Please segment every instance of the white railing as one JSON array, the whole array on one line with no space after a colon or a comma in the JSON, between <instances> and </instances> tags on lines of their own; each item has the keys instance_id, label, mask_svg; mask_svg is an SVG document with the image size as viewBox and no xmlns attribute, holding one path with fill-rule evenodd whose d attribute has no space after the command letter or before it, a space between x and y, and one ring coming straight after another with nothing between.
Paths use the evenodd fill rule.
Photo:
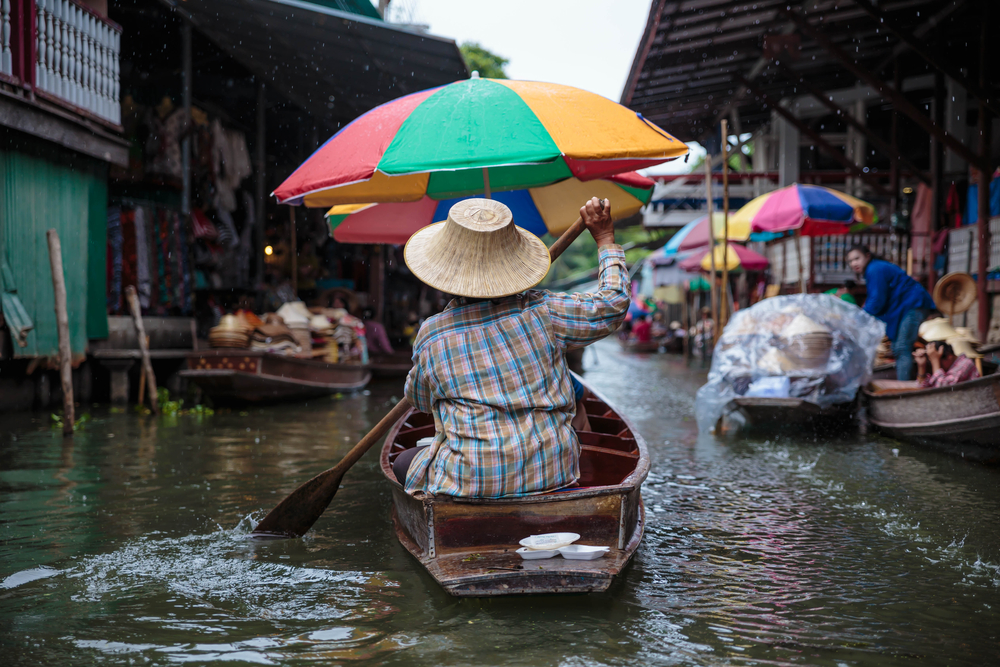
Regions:
<instances>
[{"instance_id":1,"label":"white railing","mask_svg":"<svg viewBox=\"0 0 1000 667\"><path fill-rule=\"evenodd\" d=\"M37 89L58 97L72 105L115 124L120 124L119 79L120 31L69 0L35 0L37 9L35 83Z\"/></svg>"},{"instance_id":2,"label":"white railing","mask_svg":"<svg viewBox=\"0 0 1000 667\"><path fill-rule=\"evenodd\" d=\"M0 74L12 75L13 70L11 20L11 5L10 0L0 0Z\"/></svg>"}]
</instances>

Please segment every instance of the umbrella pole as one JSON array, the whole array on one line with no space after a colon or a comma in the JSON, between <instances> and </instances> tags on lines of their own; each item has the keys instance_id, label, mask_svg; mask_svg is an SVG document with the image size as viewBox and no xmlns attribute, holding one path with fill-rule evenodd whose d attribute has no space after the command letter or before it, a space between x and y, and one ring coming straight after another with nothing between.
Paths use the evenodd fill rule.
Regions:
<instances>
[{"instance_id":1,"label":"umbrella pole","mask_svg":"<svg viewBox=\"0 0 1000 667\"><path fill-rule=\"evenodd\" d=\"M490 185L489 174L489 168L483 168L483 173L484 195L486 199L492 199L491 189Z\"/></svg>"},{"instance_id":2,"label":"umbrella pole","mask_svg":"<svg viewBox=\"0 0 1000 667\"><path fill-rule=\"evenodd\" d=\"M296 219L294 207L289 207L290 219L290 244L291 266L291 283L293 292L298 299L297 241L296 230Z\"/></svg>"},{"instance_id":3,"label":"umbrella pole","mask_svg":"<svg viewBox=\"0 0 1000 667\"><path fill-rule=\"evenodd\" d=\"M707 154L704 163L705 168L706 200L710 241L709 247L711 280L710 285L711 306L713 325L713 349L717 334L719 323L719 308L716 281L717 274L715 260L715 239L713 219L711 159Z\"/></svg>"},{"instance_id":4,"label":"umbrella pole","mask_svg":"<svg viewBox=\"0 0 1000 667\"><path fill-rule=\"evenodd\" d=\"M799 278L799 293L802 294L806 293L806 283L801 242L802 237L800 230L796 230L794 236L794 241L797 254Z\"/></svg>"},{"instance_id":5,"label":"umbrella pole","mask_svg":"<svg viewBox=\"0 0 1000 667\"><path fill-rule=\"evenodd\" d=\"M728 253L728 229L729 201L728 178L729 171L728 158L728 125L727 120L723 119L721 125L723 168L723 204L724 222L722 279L720 303L720 331L728 321L729 313Z\"/></svg>"}]
</instances>

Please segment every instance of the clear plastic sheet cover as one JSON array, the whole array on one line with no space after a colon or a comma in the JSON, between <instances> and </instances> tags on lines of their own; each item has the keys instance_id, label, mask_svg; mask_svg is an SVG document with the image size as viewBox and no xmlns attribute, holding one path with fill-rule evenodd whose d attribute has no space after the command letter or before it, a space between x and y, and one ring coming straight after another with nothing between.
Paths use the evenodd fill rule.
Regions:
<instances>
[{"instance_id":1,"label":"clear plastic sheet cover","mask_svg":"<svg viewBox=\"0 0 1000 667\"><path fill-rule=\"evenodd\" d=\"M886 332L884 324L861 309L832 295L802 294L768 298L736 313L726 326L715 348L707 383L697 392L696 413L700 431L707 433L727 410L727 406L736 396L788 396L807 400L823 408L853 400L859 388L870 380L877 347ZM764 378L789 378L786 382Z\"/></svg>"}]
</instances>

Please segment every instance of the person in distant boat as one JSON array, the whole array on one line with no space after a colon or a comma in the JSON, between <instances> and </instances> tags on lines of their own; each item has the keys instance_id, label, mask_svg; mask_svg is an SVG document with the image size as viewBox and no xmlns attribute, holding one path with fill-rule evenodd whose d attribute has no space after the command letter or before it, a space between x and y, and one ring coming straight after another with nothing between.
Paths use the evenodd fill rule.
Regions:
<instances>
[{"instance_id":1,"label":"person in distant boat","mask_svg":"<svg viewBox=\"0 0 1000 667\"><path fill-rule=\"evenodd\" d=\"M599 247L599 289L589 294L559 294L533 289L546 275L550 263L548 250L538 237L516 226L509 208L494 200L468 199L453 205L447 220L416 231L405 247L404 259L411 272L427 285L456 296L441 313L428 318L418 331L413 350L414 366L406 380L405 395L417 409L433 414L436 433L430 445L405 451L394 461L394 473L407 492L471 497L496 498L538 494L573 486L579 477L579 442L571 424L576 412L577 399L564 353L568 349L583 347L618 330L631 302L624 252L615 242L609 203L592 198L580 210L580 215Z\"/></svg>"},{"instance_id":2,"label":"person in distant boat","mask_svg":"<svg viewBox=\"0 0 1000 667\"><path fill-rule=\"evenodd\" d=\"M974 362L963 354L956 355L955 351L951 344L944 342L928 342L924 351L919 349L915 353L915 357L918 371L917 380L922 387L933 388L953 385L981 377ZM928 365L931 372L927 375Z\"/></svg>"},{"instance_id":3,"label":"person in distant boat","mask_svg":"<svg viewBox=\"0 0 1000 667\"><path fill-rule=\"evenodd\" d=\"M917 369L917 380L921 386L929 388L949 386L982 377L973 359L981 356L973 348L970 341L956 330L946 318L941 317L924 322L920 327L920 340L917 344L923 343L923 348L918 347L914 353Z\"/></svg>"},{"instance_id":4,"label":"person in distant boat","mask_svg":"<svg viewBox=\"0 0 1000 667\"><path fill-rule=\"evenodd\" d=\"M652 322L651 317L647 315L641 318L633 325L631 335L634 340L639 343L647 343L651 341Z\"/></svg>"},{"instance_id":5,"label":"person in distant boat","mask_svg":"<svg viewBox=\"0 0 1000 667\"><path fill-rule=\"evenodd\" d=\"M862 245L853 245L849 251L847 257L848 264L855 273L863 275L866 282L867 296L862 309L886 323L886 335L890 339L895 360L897 379L910 381L914 378L913 346L918 336L918 329L930 311L936 307L929 293L899 267L873 255L869 249Z\"/></svg>"},{"instance_id":6,"label":"person in distant boat","mask_svg":"<svg viewBox=\"0 0 1000 667\"><path fill-rule=\"evenodd\" d=\"M847 280L843 286L830 289L823 293L835 296L853 305L857 305L857 302L852 293L856 286L855 280Z\"/></svg>"},{"instance_id":7,"label":"person in distant boat","mask_svg":"<svg viewBox=\"0 0 1000 667\"><path fill-rule=\"evenodd\" d=\"M711 309L708 307L701 307L701 318L689 332L693 337L694 348L702 358L710 356L712 352L714 337L714 322L711 316Z\"/></svg>"}]
</instances>

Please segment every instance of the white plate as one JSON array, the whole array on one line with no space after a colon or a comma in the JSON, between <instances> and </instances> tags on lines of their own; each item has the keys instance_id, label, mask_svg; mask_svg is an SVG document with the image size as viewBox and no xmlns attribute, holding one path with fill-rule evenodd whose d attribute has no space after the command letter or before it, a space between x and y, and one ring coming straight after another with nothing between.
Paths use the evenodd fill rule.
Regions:
<instances>
[{"instance_id":1,"label":"white plate","mask_svg":"<svg viewBox=\"0 0 1000 667\"><path fill-rule=\"evenodd\" d=\"M520 540L519 544L530 549L539 550L552 550L569 545L580 538L580 535L575 533L547 533L549 534L533 535Z\"/></svg>"},{"instance_id":2,"label":"white plate","mask_svg":"<svg viewBox=\"0 0 1000 667\"><path fill-rule=\"evenodd\" d=\"M560 552L554 549L550 550L536 550L525 547L521 547L515 551L525 560L542 559L552 558Z\"/></svg>"},{"instance_id":3,"label":"white plate","mask_svg":"<svg viewBox=\"0 0 1000 667\"><path fill-rule=\"evenodd\" d=\"M606 546L568 545L558 549L558 551L565 559L582 560L591 560L599 558L603 556L608 552L610 548Z\"/></svg>"}]
</instances>

